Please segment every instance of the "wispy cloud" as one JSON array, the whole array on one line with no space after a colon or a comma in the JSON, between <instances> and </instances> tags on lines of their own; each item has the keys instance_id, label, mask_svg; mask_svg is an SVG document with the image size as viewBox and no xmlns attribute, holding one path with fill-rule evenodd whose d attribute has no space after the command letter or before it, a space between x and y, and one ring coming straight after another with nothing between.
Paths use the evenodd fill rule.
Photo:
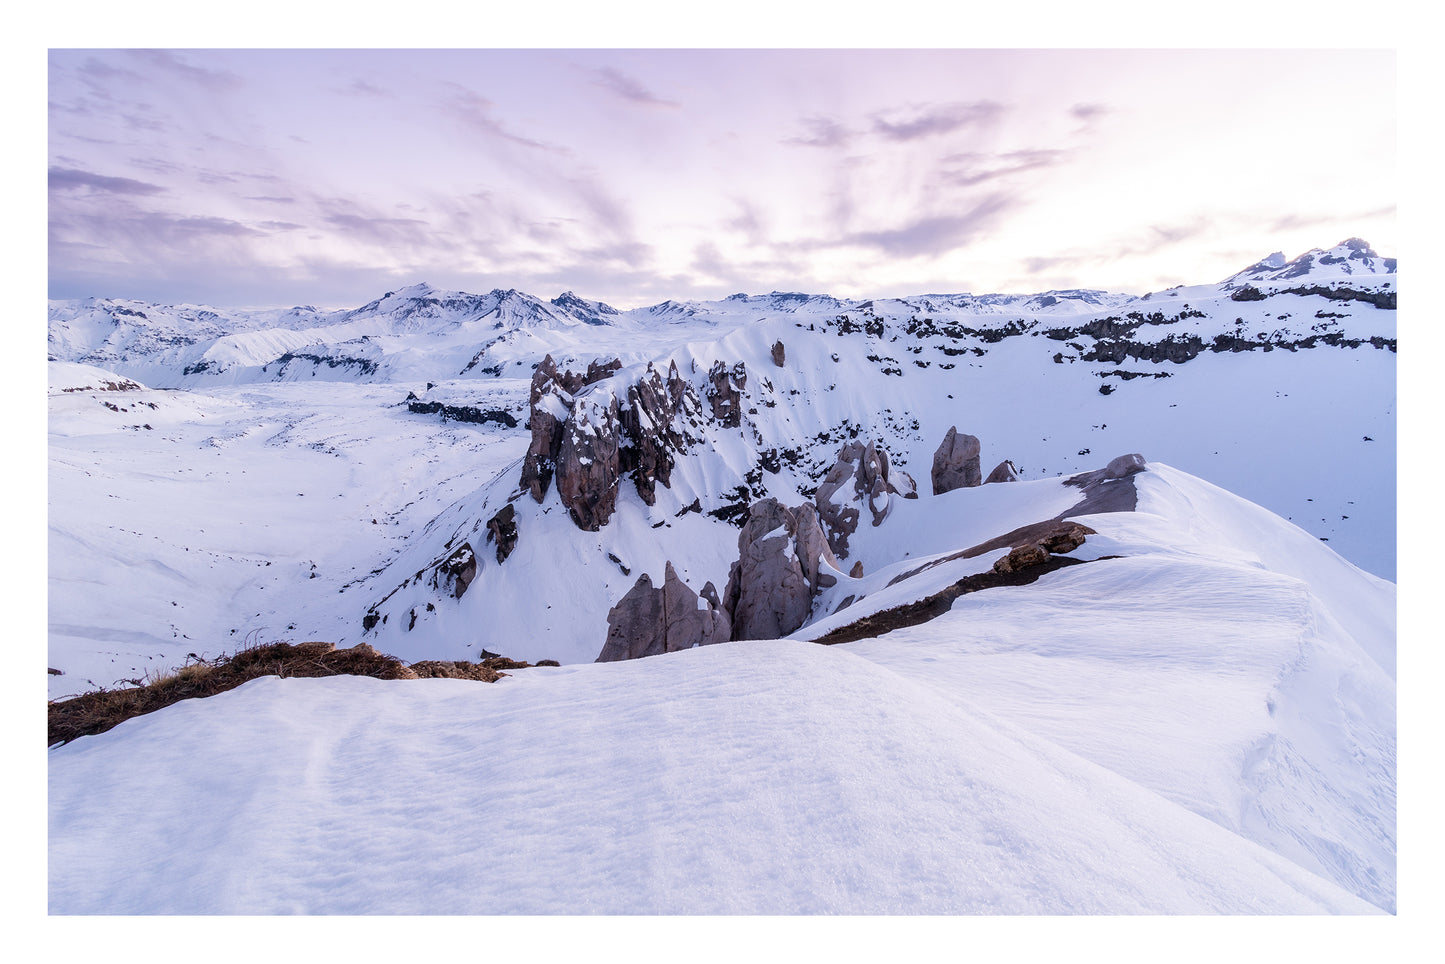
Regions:
<instances>
[{"instance_id":1,"label":"wispy cloud","mask_svg":"<svg viewBox=\"0 0 1445 964\"><path fill-rule=\"evenodd\" d=\"M674 109L682 106L677 102L659 97L643 86L638 80L611 67L593 69L594 84L610 91L629 102L648 107L656 107Z\"/></svg>"},{"instance_id":2,"label":"wispy cloud","mask_svg":"<svg viewBox=\"0 0 1445 964\"><path fill-rule=\"evenodd\" d=\"M939 176L946 182L961 187L970 186L1028 171L1052 167L1064 161L1068 155L1067 151L1056 149L1030 149L992 154L986 153L967 153L948 155L942 159L944 168Z\"/></svg>"},{"instance_id":3,"label":"wispy cloud","mask_svg":"<svg viewBox=\"0 0 1445 964\"><path fill-rule=\"evenodd\" d=\"M985 126L994 122L1005 112L1005 106L992 101L979 101L970 103L955 102L944 104L917 106L874 114L872 118L872 130L889 141L906 142L953 132L965 128Z\"/></svg>"},{"instance_id":4,"label":"wispy cloud","mask_svg":"<svg viewBox=\"0 0 1445 964\"><path fill-rule=\"evenodd\" d=\"M344 230L351 235L379 244L386 244L398 241L417 242L425 238L430 223L419 219L369 216L347 213L334 213L323 217L325 223Z\"/></svg>"},{"instance_id":5,"label":"wispy cloud","mask_svg":"<svg viewBox=\"0 0 1445 964\"><path fill-rule=\"evenodd\" d=\"M335 88L338 93L357 96L376 98L390 98L396 96L389 90L375 85L364 79L358 79L345 87Z\"/></svg>"},{"instance_id":6,"label":"wispy cloud","mask_svg":"<svg viewBox=\"0 0 1445 964\"><path fill-rule=\"evenodd\" d=\"M929 255L936 256L964 246L996 226L1007 212L1014 209L1020 202L1005 195L992 195L979 202L966 213L955 215L934 215L922 217L897 227L880 230L858 231L844 237L839 243L873 248L890 256L905 258Z\"/></svg>"},{"instance_id":7,"label":"wispy cloud","mask_svg":"<svg viewBox=\"0 0 1445 964\"><path fill-rule=\"evenodd\" d=\"M1077 120L1088 122L1111 112L1111 108L1103 104L1095 103L1079 103L1072 106L1069 110L1069 114Z\"/></svg>"},{"instance_id":8,"label":"wispy cloud","mask_svg":"<svg viewBox=\"0 0 1445 964\"><path fill-rule=\"evenodd\" d=\"M800 119L804 131L796 136L786 139L785 143L811 147L832 148L848 145L854 135L850 130L834 118L814 115Z\"/></svg>"},{"instance_id":9,"label":"wispy cloud","mask_svg":"<svg viewBox=\"0 0 1445 964\"><path fill-rule=\"evenodd\" d=\"M443 102L441 107L444 112L475 132L490 138L499 139L536 149L557 153L569 153L565 148L526 137L509 130L495 115L496 104L468 88L457 84L448 84L453 94Z\"/></svg>"},{"instance_id":10,"label":"wispy cloud","mask_svg":"<svg viewBox=\"0 0 1445 964\"><path fill-rule=\"evenodd\" d=\"M48 172L48 181L51 191L76 191L83 190L126 195L152 195L165 193L167 189L159 185L123 177L106 176L78 169L51 167Z\"/></svg>"},{"instance_id":11,"label":"wispy cloud","mask_svg":"<svg viewBox=\"0 0 1445 964\"><path fill-rule=\"evenodd\" d=\"M188 83L214 90L239 87L243 84L240 76L227 71L210 69L194 65L172 51L156 49L130 50L130 55L154 70L170 74Z\"/></svg>"}]
</instances>

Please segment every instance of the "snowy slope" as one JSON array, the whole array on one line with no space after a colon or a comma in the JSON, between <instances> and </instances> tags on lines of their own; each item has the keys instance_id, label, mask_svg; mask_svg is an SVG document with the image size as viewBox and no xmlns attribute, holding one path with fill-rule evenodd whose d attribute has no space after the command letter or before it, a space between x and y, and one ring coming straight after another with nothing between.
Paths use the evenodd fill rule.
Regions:
<instances>
[{"instance_id":1,"label":"snowy slope","mask_svg":"<svg viewBox=\"0 0 1445 964\"><path fill-rule=\"evenodd\" d=\"M626 664L520 671L495 686L439 679L387 684L367 679L262 680L206 701L178 706L51 753L51 913L791 914L804 913L1368 913L1372 907L1303 869L1067 751L847 652L797 642L722 645Z\"/></svg>"}]
</instances>

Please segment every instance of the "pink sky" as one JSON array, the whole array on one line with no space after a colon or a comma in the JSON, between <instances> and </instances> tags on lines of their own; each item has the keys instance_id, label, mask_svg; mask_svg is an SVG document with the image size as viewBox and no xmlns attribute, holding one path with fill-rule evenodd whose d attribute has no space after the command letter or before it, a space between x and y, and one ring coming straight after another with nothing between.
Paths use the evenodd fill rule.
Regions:
<instances>
[{"instance_id":1,"label":"pink sky","mask_svg":"<svg viewBox=\"0 0 1445 964\"><path fill-rule=\"evenodd\" d=\"M233 305L360 305L386 290L419 281L471 291L514 287L546 298L568 290L621 307L778 289L864 296L1094 287L1135 293L1217 280L1278 249L1289 256L1356 236L1396 256L1395 55L1389 51L803 50L55 51L49 53L50 297L109 296Z\"/></svg>"}]
</instances>

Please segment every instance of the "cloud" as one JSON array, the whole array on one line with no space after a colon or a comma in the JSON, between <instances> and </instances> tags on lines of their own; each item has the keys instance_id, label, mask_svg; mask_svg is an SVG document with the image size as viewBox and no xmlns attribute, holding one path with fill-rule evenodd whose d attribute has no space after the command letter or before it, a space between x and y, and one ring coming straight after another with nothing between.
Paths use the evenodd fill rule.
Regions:
<instances>
[{"instance_id":1,"label":"cloud","mask_svg":"<svg viewBox=\"0 0 1445 964\"><path fill-rule=\"evenodd\" d=\"M225 218L210 216L197 216L175 217L159 213L147 213L128 220L133 224L142 225L156 236L168 236L172 242L185 241L196 236L229 237L256 236L259 232L239 222Z\"/></svg>"},{"instance_id":2,"label":"cloud","mask_svg":"<svg viewBox=\"0 0 1445 964\"><path fill-rule=\"evenodd\" d=\"M1268 226L1269 231L1275 232L1337 224L1341 222L1363 220L1394 216L1396 212L1396 205L1388 205L1373 210L1343 215L1302 215L1292 214L1279 217L1273 220Z\"/></svg>"},{"instance_id":3,"label":"cloud","mask_svg":"<svg viewBox=\"0 0 1445 964\"><path fill-rule=\"evenodd\" d=\"M1055 166L1069 156L1067 151L1055 149L1029 149L996 154L968 153L950 155L942 159L943 163L954 167L940 173L943 180L956 186L970 186L1027 171Z\"/></svg>"},{"instance_id":4,"label":"cloud","mask_svg":"<svg viewBox=\"0 0 1445 964\"><path fill-rule=\"evenodd\" d=\"M635 79L611 67L604 67L592 70L595 77L593 83L616 94L627 101L648 107L677 108L681 106L679 103L658 97L644 87Z\"/></svg>"},{"instance_id":5,"label":"cloud","mask_svg":"<svg viewBox=\"0 0 1445 964\"><path fill-rule=\"evenodd\" d=\"M845 236L840 243L874 248L892 257L915 257L927 255L939 255L964 246L996 225L1005 213L1018 207L1018 200L1002 195L992 195L981 201L966 213L957 215L934 215L921 218L897 228L857 232Z\"/></svg>"},{"instance_id":6,"label":"cloud","mask_svg":"<svg viewBox=\"0 0 1445 964\"><path fill-rule=\"evenodd\" d=\"M124 195L151 195L165 193L167 189L161 186L128 178L108 176L71 168L50 167L48 174L49 187L53 191L68 191L85 190Z\"/></svg>"},{"instance_id":7,"label":"cloud","mask_svg":"<svg viewBox=\"0 0 1445 964\"><path fill-rule=\"evenodd\" d=\"M490 138L501 139L528 147L561 154L571 154L565 148L518 135L507 129L494 115L494 103L468 88L452 83L448 83L455 93L440 105L443 111L474 131Z\"/></svg>"},{"instance_id":8,"label":"cloud","mask_svg":"<svg viewBox=\"0 0 1445 964\"><path fill-rule=\"evenodd\" d=\"M427 222L419 219L378 217L344 213L326 215L323 220L332 226L343 229L351 234L381 244L399 241L413 242L423 239L431 225Z\"/></svg>"},{"instance_id":9,"label":"cloud","mask_svg":"<svg viewBox=\"0 0 1445 964\"><path fill-rule=\"evenodd\" d=\"M1005 110L1003 105L989 100L970 103L957 102L891 111L891 117L883 111L872 116L872 130L886 139L897 142L906 142L953 132L964 128L985 126L996 120Z\"/></svg>"},{"instance_id":10,"label":"cloud","mask_svg":"<svg viewBox=\"0 0 1445 964\"><path fill-rule=\"evenodd\" d=\"M182 79L189 84L193 84L215 90L239 87L242 82L239 76L227 71L209 69L195 66L169 50L150 49L128 51L132 57L141 61L154 70L171 74Z\"/></svg>"},{"instance_id":11,"label":"cloud","mask_svg":"<svg viewBox=\"0 0 1445 964\"><path fill-rule=\"evenodd\" d=\"M784 143L803 146L828 148L846 146L852 139L854 134L837 121L831 118L820 116L810 116L801 119L800 123L806 128L805 133L786 139Z\"/></svg>"},{"instance_id":12,"label":"cloud","mask_svg":"<svg viewBox=\"0 0 1445 964\"><path fill-rule=\"evenodd\" d=\"M1106 105L1094 103L1077 103L1070 108L1069 113L1075 119L1086 122L1112 112Z\"/></svg>"},{"instance_id":13,"label":"cloud","mask_svg":"<svg viewBox=\"0 0 1445 964\"><path fill-rule=\"evenodd\" d=\"M391 91L374 85L363 79L357 79L347 87L334 89L339 93L346 95L362 96L375 98L395 96Z\"/></svg>"}]
</instances>

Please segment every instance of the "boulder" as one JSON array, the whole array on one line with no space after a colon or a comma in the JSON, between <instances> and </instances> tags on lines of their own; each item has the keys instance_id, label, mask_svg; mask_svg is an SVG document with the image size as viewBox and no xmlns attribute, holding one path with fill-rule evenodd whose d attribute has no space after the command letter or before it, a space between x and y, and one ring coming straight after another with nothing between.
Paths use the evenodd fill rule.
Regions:
<instances>
[{"instance_id":1,"label":"boulder","mask_svg":"<svg viewBox=\"0 0 1445 964\"><path fill-rule=\"evenodd\" d=\"M499 564L504 562L516 546L518 539L518 530L515 520L514 506L509 502L487 522L487 542L496 544L496 557Z\"/></svg>"},{"instance_id":2,"label":"boulder","mask_svg":"<svg viewBox=\"0 0 1445 964\"><path fill-rule=\"evenodd\" d=\"M785 362L785 347L779 339L773 345L771 349L771 356L774 364L778 367L783 367Z\"/></svg>"},{"instance_id":3,"label":"boulder","mask_svg":"<svg viewBox=\"0 0 1445 964\"><path fill-rule=\"evenodd\" d=\"M1018 481L1017 471L1013 463L1009 460L1004 460L995 467L984 480L984 484Z\"/></svg>"},{"instance_id":4,"label":"boulder","mask_svg":"<svg viewBox=\"0 0 1445 964\"><path fill-rule=\"evenodd\" d=\"M732 565L722 603L732 625L732 639L771 639L784 637L800 628L811 613L813 599L819 591L837 583L838 561L830 550L815 507L807 503L791 510L770 496L751 505L748 520L739 535L739 559Z\"/></svg>"},{"instance_id":5,"label":"boulder","mask_svg":"<svg viewBox=\"0 0 1445 964\"><path fill-rule=\"evenodd\" d=\"M1119 456L1110 461L1105 469L1104 478L1108 480L1118 480L1145 470L1147 462L1141 454L1134 453Z\"/></svg>"},{"instance_id":6,"label":"boulder","mask_svg":"<svg viewBox=\"0 0 1445 964\"><path fill-rule=\"evenodd\" d=\"M1010 549L1008 554L995 562L992 569L998 573L1010 573L1044 564L1049 559L1049 553L1040 544L1028 544Z\"/></svg>"},{"instance_id":7,"label":"boulder","mask_svg":"<svg viewBox=\"0 0 1445 964\"><path fill-rule=\"evenodd\" d=\"M439 574L442 588L450 589L456 598L460 599L474 579L478 569L475 553L469 543L463 543L439 566Z\"/></svg>"},{"instance_id":8,"label":"boulder","mask_svg":"<svg viewBox=\"0 0 1445 964\"><path fill-rule=\"evenodd\" d=\"M959 488L980 486L982 482L980 463L980 442L975 436L957 433L956 427L950 427L934 456L932 470L933 494L938 495Z\"/></svg>"},{"instance_id":9,"label":"boulder","mask_svg":"<svg viewBox=\"0 0 1445 964\"><path fill-rule=\"evenodd\" d=\"M682 582L668 561L662 587L654 588L648 575L644 573L608 614L608 634L597 663L637 658L727 641L731 635L728 618L716 605L716 590L709 581L701 597Z\"/></svg>"}]
</instances>

